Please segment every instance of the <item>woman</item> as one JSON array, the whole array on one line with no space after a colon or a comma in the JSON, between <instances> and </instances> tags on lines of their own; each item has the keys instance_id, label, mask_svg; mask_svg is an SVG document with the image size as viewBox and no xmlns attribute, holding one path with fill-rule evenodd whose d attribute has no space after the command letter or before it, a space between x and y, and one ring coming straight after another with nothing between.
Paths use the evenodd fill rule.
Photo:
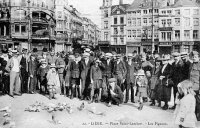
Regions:
<instances>
[{"instance_id":1,"label":"woman","mask_svg":"<svg viewBox=\"0 0 200 128\"><path fill-rule=\"evenodd\" d=\"M195 94L192 88L193 85L191 81L187 80L184 81L178 84L178 92L179 96L177 96L176 102L177 106L175 112L174 111L175 119L175 124L180 126L178 127L180 128L196 128L196 125L197 119L195 115L195 111L196 101L194 96Z\"/></svg>"},{"instance_id":2,"label":"woman","mask_svg":"<svg viewBox=\"0 0 200 128\"><path fill-rule=\"evenodd\" d=\"M159 75L161 67L161 59L157 59L156 61L155 59L155 68L154 66L152 72L152 76L150 80L150 81L149 85L150 83L150 90L151 88L150 93L150 97L152 101L153 102L149 105L151 106L155 106L156 92L157 87L158 89L159 83Z\"/></svg>"}]
</instances>

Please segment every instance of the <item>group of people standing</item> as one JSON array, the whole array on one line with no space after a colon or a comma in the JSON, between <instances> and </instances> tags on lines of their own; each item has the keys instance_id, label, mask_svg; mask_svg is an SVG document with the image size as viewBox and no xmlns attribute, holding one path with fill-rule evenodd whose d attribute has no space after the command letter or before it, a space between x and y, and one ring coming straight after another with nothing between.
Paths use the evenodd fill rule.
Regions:
<instances>
[{"instance_id":1,"label":"group of people standing","mask_svg":"<svg viewBox=\"0 0 200 128\"><path fill-rule=\"evenodd\" d=\"M200 117L200 108L199 104L200 86L200 69L199 52L194 51L190 54L184 52L180 53L176 52L171 55L166 55L160 56L156 51L154 54L144 53L140 55L135 51L124 56L114 53L104 53L102 52L94 53L87 47L82 54L75 52L66 54L62 52L56 55L53 50L49 52L44 50L41 56L34 52L28 52L27 49L23 49L21 54L15 50L11 51L3 50L2 55L0 60L1 90L4 94L8 94L12 97L26 93L34 94L39 90L41 94L48 95L49 99L56 98L56 93L63 95L72 99L76 97L82 100L89 100L89 103L96 102L107 102L109 107L113 104L119 105L123 103L128 103L130 98L132 103L135 103L135 96L139 96L139 105L138 109L142 110L143 106L143 102L150 101L152 106L155 106L157 100L158 107L161 107L161 100L165 103L162 109L166 111L169 107L168 103L171 99L171 91L173 87L173 92L175 105L171 109L178 108L176 104L178 100L181 100L187 92L182 93L183 91L182 84L186 89L194 91L195 101L195 114L199 121ZM191 86L185 86L184 83L190 83Z\"/></svg>"}]
</instances>

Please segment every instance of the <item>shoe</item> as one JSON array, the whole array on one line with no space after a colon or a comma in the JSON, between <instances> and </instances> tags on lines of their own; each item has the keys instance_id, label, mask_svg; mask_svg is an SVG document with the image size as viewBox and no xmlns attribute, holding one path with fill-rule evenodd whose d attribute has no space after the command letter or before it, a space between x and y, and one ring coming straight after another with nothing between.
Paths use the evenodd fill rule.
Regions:
<instances>
[{"instance_id":1,"label":"shoe","mask_svg":"<svg viewBox=\"0 0 200 128\"><path fill-rule=\"evenodd\" d=\"M14 91L14 95L21 96L23 94L19 93L15 93Z\"/></svg>"},{"instance_id":2,"label":"shoe","mask_svg":"<svg viewBox=\"0 0 200 128\"><path fill-rule=\"evenodd\" d=\"M164 105L162 108L163 110L167 110L168 109L168 105Z\"/></svg>"},{"instance_id":3,"label":"shoe","mask_svg":"<svg viewBox=\"0 0 200 128\"><path fill-rule=\"evenodd\" d=\"M159 102L158 107L161 107L161 103L160 104Z\"/></svg>"},{"instance_id":4,"label":"shoe","mask_svg":"<svg viewBox=\"0 0 200 128\"><path fill-rule=\"evenodd\" d=\"M155 103L153 102L149 105L151 106L155 106Z\"/></svg>"},{"instance_id":5,"label":"shoe","mask_svg":"<svg viewBox=\"0 0 200 128\"><path fill-rule=\"evenodd\" d=\"M9 94L10 97L14 98L14 95Z\"/></svg>"},{"instance_id":6,"label":"shoe","mask_svg":"<svg viewBox=\"0 0 200 128\"><path fill-rule=\"evenodd\" d=\"M141 102L138 108L138 110L142 110L143 108L143 104Z\"/></svg>"},{"instance_id":7,"label":"shoe","mask_svg":"<svg viewBox=\"0 0 200 128\"><path fill-rule=\"evenodd\" d=\"M87 103L90 104L94 102L91 100Z\"/></svg>"},{"instance_id":8,"label":"shoe","mask_svg":"<svg viewBox=\"0 0 200 128\"><path fill-rule=\"evenodd\" d=\"M174 106L168 109L173 110L176 108L176 107L177 106Z\"/></svg>"},{"instance_id":9,"label":"shoe","mask_svg":"<svg viewBox=\"0 0 200 128\"><path fill-rule=\"evenodd\" d=\"M107 106L110 107L112 106L110 101Z\"/></svg>"},{"instance_id":10,"label":"shoe","mask_svg":"<svg viewBox=\"0 0 200 128\"><path fill-rule=\"evenodd\" d=\"M133 103L135 103L135 101L130 101Z\"/></svg>"},{"instance_id":11,"label":"shoe","mask_svg":"<svg viewBox=\"0 0 200 128\"><path fill-rule=\"evenodd\" d=\"M124 102L125 104L129 102L127 101Z\"/></svg>"}]
</instances>

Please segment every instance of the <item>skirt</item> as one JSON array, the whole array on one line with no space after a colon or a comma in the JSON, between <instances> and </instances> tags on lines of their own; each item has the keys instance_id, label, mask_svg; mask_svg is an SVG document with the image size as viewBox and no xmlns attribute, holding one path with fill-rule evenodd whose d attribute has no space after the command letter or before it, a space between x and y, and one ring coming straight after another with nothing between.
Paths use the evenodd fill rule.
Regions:
<instances>
[{"instance_id":1,"label":"skirt","mask_svg":"<svg viewBox=\"0 0 200 128\"><path fill-rule=\"evenodd\" d=\"M137 96L142 97L147 97L147 87L138 87L138 91Z\"/></svg>"},{"instance_id":2,"label":"skirt","mask_svg":"<svg viewBox=\"0 0 200 128\"><path fill-rule=\"evenodd\" d=\"M101 79L99 80L94 80L93 85L92 85L94 89L98 89L103 87L102 86L103 81Z\"/></svg>"}]
</instances>

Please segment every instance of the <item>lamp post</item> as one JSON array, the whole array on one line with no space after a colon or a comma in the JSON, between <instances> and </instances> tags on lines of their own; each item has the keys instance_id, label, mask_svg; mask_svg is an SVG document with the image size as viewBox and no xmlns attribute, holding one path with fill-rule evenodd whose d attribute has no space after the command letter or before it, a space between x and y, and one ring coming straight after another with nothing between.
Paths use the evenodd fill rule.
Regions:
<instances>
[{"instance_id":1,"label":"lamp post","mask_svg":"<svg viewBox=\"0 0 200 128\"><path fill-rule=\"evenodd\" d=\"M31 21L30 8L30 2L32 1L28 0L27 3L28 1L28 50L31 50Z\"/></svg>"},{"instance_id":2,"label":"lamp post","mask_svg":"<svg viewBox=\"0 0 200 128\"><path fill-rule=\"evenodd\" d=\"M153 1L155 0L152 0L152 53L153 53L155 49L154 36L154 2Z\"/></svg>"}]
</instances>

